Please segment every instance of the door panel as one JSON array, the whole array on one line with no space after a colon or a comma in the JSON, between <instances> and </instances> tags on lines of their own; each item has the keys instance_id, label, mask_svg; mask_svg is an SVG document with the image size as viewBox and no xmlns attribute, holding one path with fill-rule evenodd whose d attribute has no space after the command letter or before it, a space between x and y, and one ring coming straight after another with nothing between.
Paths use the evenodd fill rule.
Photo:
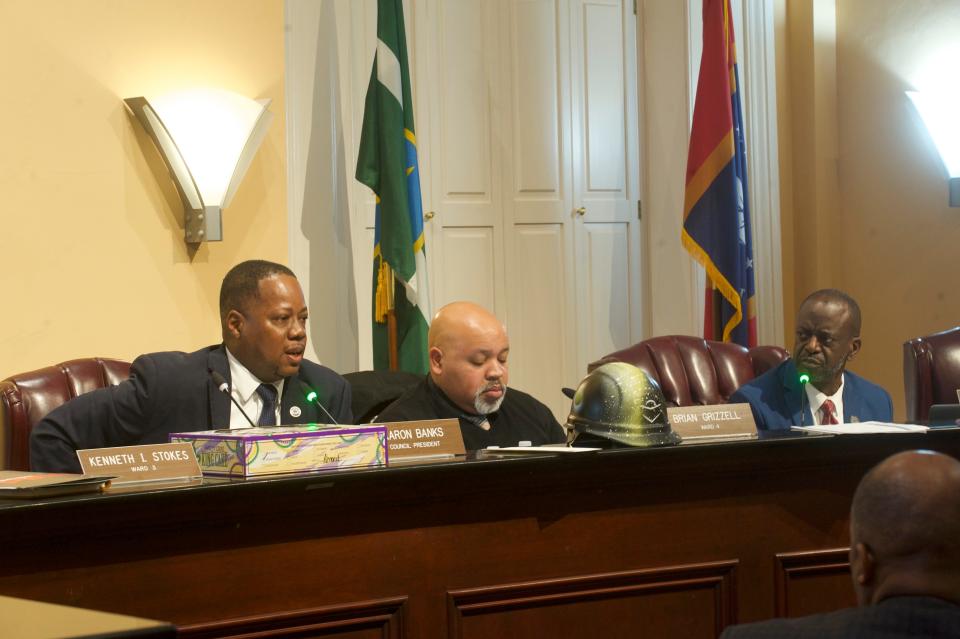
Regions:
<instances>
[{"instance_id":1,"label":"door panel","mask_svg":"<svg viewBox=\"0 0 960 639\"><path fill-rule=\"evenodd\" d=\"M514 221L521 223L554 219L563 212L557 209L564 196L562 180L565 176L562 168L560 106L560 71L556 38L558 18L554 2L541 0L514 3L512 7L510 77L512 81L511 118L513 126L513 173L505 178L505 184L513 184L513 195L517 205L514 214Z\"/></svg>"},{"instance_id":2,"label":"door panel","mask_svg":"<svg viewBox=\"0 0 960 639\"><path fill-rule=\"evenodd\" d=\"M581 300L587 318L586 327L586 339L588 358L593 360L629 344L630 339L629 310L630 306L629 291L629 247L627 223L588 223L583 225L581 232L584 236L584 250L577 267L582 273L588 295Z\"/></svg>"},{"instance_id":3,"label":"door panel","mask_svg":"<svg viewBox=\"0 0 960 639\"><path fill-rule=\"evenodd\" d=\"M496 225L500 220L500 210L496 203L499 181L492 170L492 141L495 131L491 109L497 84L491 82L494 72L494 55L497 45L497 34L491 23L493 17L490 4L457 0L436 3L439 31L436 37L435 73L423 81L434 86L436 110L440 118L432 124L438 127L437 136L440 146L433 149L440 161L434 164L434 189L439 205L437 221L443 226Z\"/></svg>"},{"instance_id":4,"label":"door panel","mask_svg":"<svg viewBox=\"0 0 960 639\"><path fill-rule=\"evenodd\" d=\"M624 83L622 27L619 4L599 4L589 3L582 7L583 50L579 53L582 59L584 93L583 100L585 112L583 133L585 138L586 182L585 195L610 193L621 194L625 187L624 173L626 166Z\"/></svg>"},{"instance_id":5,"label":"door panel","mask_svg":"<svg viewBox=\"0 0 960 639\"><path fill-rule=\"evenodd\" d=\"M495 307L495 267L496 254L493 229L489 227L478 227L470 228L448 227L443 230L442 238L444 261L442 265L441 295L444 302L456 300L469 300L491 309Z\"/></svg>"},{"instance_id":6,"label":"door panel","mask_svg":"<svg viewBox=\"0 0 960 639\"><path fill-rule=\"evenodd\" d=\"M635 17L619 0L570 0L571 37L573 150L573 205L575 209L574 235L578 330L578 369L584 373L588 363L611 352L628 346L640 338L640 244L637 208L639 181L635 60Z\"/></svg>"},{"instance_id":7,"label":"door panel","mask_svg":"<svg viewBox=\"0 0 960 639\"><path fill-rule=\"evenodd\" d=\"M510 367L512 385L533 395L550 407L558 419L565 419L571 404L561 393L561 387L575 385L580 378L570 368L574 351L571 347L572 321L565 308L567 280L564 275L565 233L562 224L536 224L532 225L517 225L514 230L514 240L517 251L517 268L508 278L516 288L515 303L510 307L512 320L508 325L511 342Z\"/></svg>"}]
</instances>

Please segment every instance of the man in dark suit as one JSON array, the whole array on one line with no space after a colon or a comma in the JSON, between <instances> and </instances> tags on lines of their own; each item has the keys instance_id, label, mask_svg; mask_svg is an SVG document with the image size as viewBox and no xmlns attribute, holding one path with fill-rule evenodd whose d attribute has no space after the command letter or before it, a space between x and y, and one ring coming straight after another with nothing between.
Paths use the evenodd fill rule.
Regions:
<instances>
[{"instance_id":1,"label":"man in dark suit","mask_svg":"<svg viewBox=\"0 0 960 639\"><path fill-rule=\"evenodd\" d=\"M779 619L727 628L721 639L804 638L819 639L864 637L886 639L913 637L936 638L960 638L960 472L960 463L948 456L928 451L909 451L892 456L870 471L857 487L851 510L851 573L859 607L794 619Z\"/></svg>"},{"instance_id":2,"label":"man in dark suit","mask_svg":"<svg viewBox=\"0 0 960 639\"><path fill-rule=\"evenodd\" d=\"M526 393L507 386L510 343L503 323L486 309L470 302L452 302L439 310L431 323L428 338L429 374L387 407L375 420L382 422L458 418L466 450L477 450L493 446L505 447L527 442L535 446L565 442L566 435L548 407Z\"/></svg>"},{"instance_id":3,"label":"man in dark suit","mask_svg":"<svg viewBox=\"0 0 960 639\"><path fill-rule=\"evenodd\" d=\"M249 427L245 413L259 425L331 422L317 401L340 423L352 423L350 386L334 371L304 359L308 312L298 280L286 266L254 259L237 265L225 275L220 292L220 314L223 343L191 353L171 352L141 355L133 362L129 379L118 385L83 394L51 412L31 431L31 469L52 472L80 472L76 451L82 449L166 442L169 433L220 428ZM306 400L311 390L317 393L316 401ZM244 410L231 403L230 394Z\"/></svg>"},{"instance_id":4,"label":"man in dark suit","mask_svg":"<svg viewBox=\"0 0 960 639\"><path fill-rule=\"evenodd\" d=\"M762 430L778 430L798 426L892 420L892 403L889 395L884 389L845 369L846 364L856 356L861 347L860 331L861 319L859 306L850 296L836 289L822 289L806 297L798 312L793 357L741 387L729 398L731 403L745 402L750 404L758 428Z\"/></svg>"}]
</instances>

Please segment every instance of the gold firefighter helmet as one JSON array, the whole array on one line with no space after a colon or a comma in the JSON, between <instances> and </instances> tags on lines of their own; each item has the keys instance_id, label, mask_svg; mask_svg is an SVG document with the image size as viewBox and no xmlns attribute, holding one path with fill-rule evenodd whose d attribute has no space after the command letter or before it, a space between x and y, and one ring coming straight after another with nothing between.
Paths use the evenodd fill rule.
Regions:
<instances>
[{"instance_id":1,"label":"gold firefighter helmet","mask_svg":"<svg viewBox=\"0 0 960 639\"><path fill-rule=\"evenodd\" d=\"M570 442L577 434L585 432L631 446L646 447L672 445L680 442L680 436L671 429L667 416L665 399L658 383L638 367L622 362L611 362L598 367L582 380L575 392L566 425Z\"/></svg>"}]
</instances>

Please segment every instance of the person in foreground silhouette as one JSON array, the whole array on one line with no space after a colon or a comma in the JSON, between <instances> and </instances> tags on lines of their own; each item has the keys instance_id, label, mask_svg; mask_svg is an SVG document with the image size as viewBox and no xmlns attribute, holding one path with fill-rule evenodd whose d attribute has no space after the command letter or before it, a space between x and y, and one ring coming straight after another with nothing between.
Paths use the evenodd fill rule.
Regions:
<instances>
[{"instance_id":1,"label":"person in foreground silhouette","mask_svg":"<svg viewBox=\"0 0 960 639\"><path fill-rule=\"evenodd\" d=\"M856 489L851 510L850 566L858 607L793 619L779 619L726 628L721 639L800 638L863 638L896 639L911 637L936 638L960 638L960 462L948 456L930 451L918 450L895 454L869 471Z\"/></svg>"}]
</instances>

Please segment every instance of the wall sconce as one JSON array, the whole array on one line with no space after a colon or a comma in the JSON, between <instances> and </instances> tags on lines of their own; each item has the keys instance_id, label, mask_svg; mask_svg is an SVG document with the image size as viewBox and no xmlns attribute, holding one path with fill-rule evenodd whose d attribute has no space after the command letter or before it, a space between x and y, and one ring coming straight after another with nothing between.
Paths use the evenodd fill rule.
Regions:
<instances>
[{"instance_id":1,"label":"wall sconce","mask_svg":"<svg viewBox=\"0 0 960 639\"><path fill-rule=\"evenodd\" d=\"M184 220L185 239L187 243L222 240L222 210L231 200L265 135L273 115L268 110L271 100L253 100L227 91L202 89L180 92L149 99L142 97L126 98L124 103L134 117L139 121L158 149L175 184L185 209Z\"/></svg>"},{"instance_id":2,"label":"wall sconce","mask_svg":"<svg viewBox=\"0 0 960 639\"><path fill-rule=\"evenodd\" d=\"M936 92L905 91L920 115L937 149L948 174L949 202L950 207L960 207L960 114L960 94L952 94Z\"/></svg>"}]
</instances>

